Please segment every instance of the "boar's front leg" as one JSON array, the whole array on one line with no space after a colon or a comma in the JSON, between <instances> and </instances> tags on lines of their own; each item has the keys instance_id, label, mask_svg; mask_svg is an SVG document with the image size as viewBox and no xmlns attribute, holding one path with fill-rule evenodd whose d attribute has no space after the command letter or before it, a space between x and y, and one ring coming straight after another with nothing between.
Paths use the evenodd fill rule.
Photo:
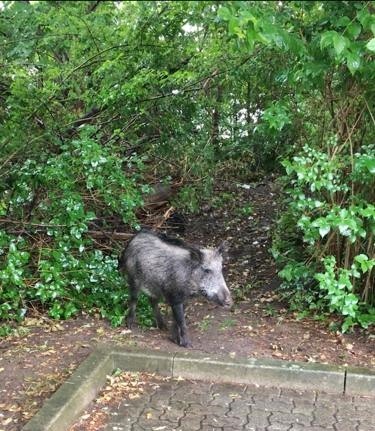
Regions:
<instances>
[{"instance_id":1,"label":"boar's front leg","mask_svg":"<svg viewBox=\"0 0 375 431\"><path fill-rule=\"evenodd\" d=\"M182 302L177 304L172 304L171 306L175 323L173 327L172 339L179 345L185 347L192 347L188 336L184 313L184 306Z\"/></svg>"}]
</instances>

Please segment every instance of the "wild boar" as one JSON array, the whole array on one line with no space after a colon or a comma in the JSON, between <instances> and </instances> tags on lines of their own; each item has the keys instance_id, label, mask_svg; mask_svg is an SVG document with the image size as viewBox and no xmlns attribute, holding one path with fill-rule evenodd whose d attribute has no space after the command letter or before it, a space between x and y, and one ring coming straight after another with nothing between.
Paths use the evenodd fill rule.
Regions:
<instances>
[{"instance_id":1,"label":"wild boar","mask_svg":"<svg viewBox=\"0 0 375 431\"><path fill-rule=\"evenodd\" d=\"M126 272L128 280L130 299L127 323L130 329L135 321L135 313L138 295L142 291L149 297L152 305L157 325L161 329L166 327L158 305L160 299L164 299L171 307L174 320L172 335L172 340L181 346L186 347L191 345L188 336L184 313L184 303L190 296L201 295L224 307L231 307L233 303L231 295L223 276L222 269L223 253L226 247L224 242L216 249L206 248L199 248L188 245L181 240L168 237L166 235L147 230L139 232L130 242L120 258L119 265L121 270Z\"/></svg>"}]
</instances>

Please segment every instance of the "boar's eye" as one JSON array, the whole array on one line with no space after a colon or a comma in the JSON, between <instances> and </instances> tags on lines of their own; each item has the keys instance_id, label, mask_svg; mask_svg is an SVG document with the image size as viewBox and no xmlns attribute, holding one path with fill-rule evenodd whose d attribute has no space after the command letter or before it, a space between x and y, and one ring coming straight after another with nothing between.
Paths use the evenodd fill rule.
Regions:
<instances>
[{"instance_id":1,"label":"boar's eye","mask_svg":"<svg viewBox=\"0 0 375 431\"><path fill-rule=\"evenodd\" d=\"M207 274L211 273L211 270L208 268L204 268L203 270L205 274Z\"/></svg>"}]
</instances>

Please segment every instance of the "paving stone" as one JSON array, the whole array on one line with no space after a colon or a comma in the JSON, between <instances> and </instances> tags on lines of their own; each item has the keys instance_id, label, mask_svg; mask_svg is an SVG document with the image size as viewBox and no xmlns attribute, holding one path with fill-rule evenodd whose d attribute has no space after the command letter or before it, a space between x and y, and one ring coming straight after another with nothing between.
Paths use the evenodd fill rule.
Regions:
<instances>
[{"instance_id":1,"label":"paving stone","mask_svg":"<svg viewBox=\"0 0 375 431\"><path fill-rule=\"evenodd\" d=\"M365 421L373 424L374 426L375 424L375 398L374 400L374 404L371 410L370 409L361 411L360 410L360 414L357 416L361 423Z\"/></svg>"},{"instance_id":2,"label":"paving stone","mask_svg":"<svg viewBox=\"0 0 375 431\"><path fill-rule=\"evenodd\" d=\"M237 425L237 429L241 429L242 425L246 423L246 420L242 420L239 418L229 418L225 416L215 415L211 414L207 414L203 420L202 421L202 425L209 425L217 427L221 427L228 426L226 427Z\"/></svg>"},{"instance_id":3,"label":"paving stone","mask_svg":"<svg viewBox=\"0 0 375 431\"><path fill-rule=\"evenodd\" d=\"M191 413L188 413L181 419L180 424L178 430L180 431L184 430L188 431L199 430L201 425L202 417Z\"/></svg>"},{"instance_id":4,"label":"paving stone","mask_svg":"<svg viewBox=\"0 0 375 431\"><path fill-rule=\"evenodd\" d=\"M229 411L225 414L229 417L235 417L239 418L244 417L250 412L250 406L249 402L241 399L235 399L229 406Z\"/></svg>"},{"instance_id":5,"label":"paving stone","mask_svg":"<svg viewBox=\"0 0 375 431\"><path fill-rule=\"evenodd\" d=\"M356 421L348 421L344 420L346 421L337 421L334 425L334 429L338 431L353 431L357 430L358 424L358 422Z\"/></svg>"},{"instance_id":6,"label":"paving stone","mask_svg":"<svg viewBox=\"0 0 375 431\"><path fill-rule=\"evenodd\" d=\"M181 386L175 391L173 396L174 400L177 400L188 403L193 403L207 405L213 399L212 394L210 390L210 385L204 384L206 385L202 385L192 386L191 384L187 386Z\"/></svg>"},{"instance_id":7,"label":"paving stone","mask_svg":"<svg viewBox=\"0 0 375 431\"><path fill-rule=\"evenodd\" d=\"M110 426L117 425L121 425L125 427L129 427L136 422L137 418L136 419L125 416L124 415L120 415L116 417L114 417L111 415L109 420L108 421L108 425Z\"/></svg>"},{"instance_id":8,"label":"paving stone","mask_svg":"<svg viewBox=\"0 0 375 431\"><path fill-rule=\"evenodd\" d=\"M169 387L161 386L163 387L158 388L151 397L151 401L154 406L165 407L169 404L170 401L174 394L174 391Z\"/></svg>"},{"instance_id":9,"label":"paving stone","mask_svg":"<svg viewBox=\"0 0 375 431\"><path fill-rule=\"evenodd\" d=\"M224 384L220 383L213 383L211 387L211 391L214 393L221 393L221 392L240 395L243 396L246 392L248 388L248 386L243 384L232 384L228 383Z\"/></svg>"},{"instance_id":10,"label":"paving stone","mask_svg":"<svg viewBox=\"0 0 375 431\"><path fill-rule=\"evenodd\" d=\"M375 399L374 398L362 397L357 397L359 398L354 398L353 403L358 411L371 410L369 409L373 410L374 408Z\"/></svg>"},{"instance_id":11,"label":"paving stone","mask_svg":"<svg viewBox=\"0 0 375 431\"><path fill-rule=\"evenodd\" d=\"M202 418L207 414L219 416L224 416L229 411L229 407L222 407L218 405L213 406L209 406L196 404L191 404L186 407L186 413L192 413L192 414L201 416Z\"/></svg>"},{"instance_id":12,"label":"paving stone","mask_svg":"<svg viewBox=\"0 0 375 431\"><path fill-rule=\"evenodd\" d=\"M113 412L110 412L110 417L115 421L119 422L119 418L124 418L128 419L128 423L130 421L134 421L139 417L143 410L147 401L145 399L145 403L141 406L134 407L130 405L124 406L122 408L120 407L116 415L115 416Z\"/></svg>"},{"instance_id":13,"label":"paving stone","mask_svg":"<svg viewBox=\"0 0 375 431\"><path fill-rule=\"evenodd\" d=\"M306 429L304 425L300 424L293 424L291 428L290 427L290 431L305 431Z\"/></svg>"},{"instance_id":14,"label":"paving stone","mask_svg":"<svg viewBox=\"0 0 375 431\"><path fill-rule=\"evenodd\" d=\"M105 427L105 431L131 431L132 428L131 425L126 425L112 424L108 424L106 428Z\"/></svg>"},{"instance_id":15,"label":"paving stone","mask_svg":"<svg viewBox=\"0 0 375 431\"><path fill-rule=\"evenodd\" d=\"M354 409L354 406L353 409L344 410L340 409L335 415L338 422L347 422L345 421L352 422L350 421L356 422L360 417L364 417L359 412Z\"/></svg>"},{"instance_id":16,"label":"paving stone","mask_svg":"<svg viewBox=\"0 0 375 431\"><path fill-rule=\"evenodd\" d=\"M371 422L364 421L360 421L360 423L356 430L357 431L375 431L375 423L373 419Z\"/></svg>"},{"instance_id":17,"label":"paving stone","mask_svg":"<svg viewBox=\"0 0 375 431\"><path fill-rule=\"evenodd\" d=\"M183 424L177 427L178 428L173 428L173 430L180 431L200 431L201 428L199 423L196 427L194 427L190 424Z\"/></svg>"},{"instance_id":18,"label":"paving stone","mask_svg":"<svg viewBox=\"0 0 375 431\"><path fill-rule=\"evenodd\" d=\"M297 424L293 424L293 427L289 430L292 431L336 431L333 427L329 427L311 426L303 426L301 429L301 425Z\"/></svg>"},{"instance_id":19,"label":"paving stone","mask_svg":"<svg viewBox=\"0 0 375 431\"><path fill-rule=\"evenodd\" d=\"M179 421L180 420L184 417L185 413L185 409L175 409L170 406L168 406L165 410L163 414L160 415L160 420L175 423L177 427L177 425Z\"/></svg>"},{"instance_id":20,"label":"paving stone","mask_svg":"<svg viewBox=\"0 0 375 431\"><path fill-rule=\"evenodd\" d=\"M280 398L290 399L291 400L295 401L301 398L301 397L306 401L312 403L316 402L317 395L315 391L300 391L293 389L288 389L282 388L280 391Z\"/></svg>"},{"instance_id":21,"label":"paving stone","mask_svg":"<svg viewBox=\"0 0 375 431\"><path fill-rule=\"evenodd\" d=\"M313 416L314 414L314 419L312 423L312 425L316 426L317 425L323 427L333 427L333 425L336 421L335 416L333 416L337 413L333 410L331 409L326 409L322 407L321 407L314 409Z\"/></svg>"},{"instance_id":22,"label":"paving stone","mask_svg":"<svg viewBox=\"0 0 375 431\"><path fill-rule=\"evenodd\" d=\"M217 430L226 431L375 431L374 416L375 398L359 397L345 397L311 392L240 385L212 384L205 382L193 382L186 380L177 382L173 381L161 383L159 387L133 400L125 400L110 413L106 431L209 431Z\"/></svg>"},{"instance_id":23,"label":"paving stone","mask_svg":"<svg viewBox=\"0 0 375 431\"><path fill-rule=\"evenodd\" d=\"M277 412L273 412L271 418L270 416L271 425L274 421L290 425L295 423L303 425L309 426L311 422L311 417L302 414L288 413Z\"/></svg>"},{"instance_id":24,"label":"paving stone","mask_svg":"<svg viewBox=\"0 0 375 431\"><path fill-rule=\"evenodd\" d=\"M188 381L190 380L184 381L185 380L178 382L177 386L176 386L174 391L177 395L180 392L186 392L188 393L205 395L208 393L212 392L212 388L213 384L207 382L193 381Z\"/></svg>"},{"instance_id":25,"label":"paving stone","mask_svg":"<svg viewBox=\"0 0 375 431\"><path fill-rule=\"evenodd\" d=\"M288 425L282 423L274 422L275 423L271 423L271 425L267 427L267 431L289 431L291 426L290 424Z\"/></svg>"},{"instance_id":26,"label":"paving stone","mask_svg":"<svg viewBox=\"0 0 375 431\"><path fill-rule=\"evenodd\" d=\"M213 393L212 396L212 398L208 404L213 406L215 405L222 406L228 408L233 401L229 394L225 394Z\"/></svg>"},{"instance_id":27,"label":"paving stone","mask_svg":"<svg viewBox=\"0 0 375 431\"><path fill-rule=\"evenodd\" d=\"M265 431L266 429L266 427L263 427L257 426L253 424L247 424L243 426L242 430L247 431Z\"/></svg>"},{"instance_id":28,"label":"paving stone","mask_svg":"<svg viewBox=\"0 0 375 431\"><path fill-rule=\"evenodd\" d=\"M248 385L246 391L246 393L250 393L253 395L264 396L269 398L270 399L274 397L278 397L282 394L282 389L273 387L265 387L257 385Z\"/></svg>"},{"instance_id":29,"label":"paving stone","mask_svg":"<svg viewBox=\"0 0 375 431\"><path fill-rule=\"evenodd\" d=\"M131 399L131 400L127 399L120 403L119 405L119 409L122 413L126 413L128 411L134 411L132 412L138 411L140 414L144 408L150 401L150 395L146 394L145 394L141 396L140 397Z\"/></svg>"},{"instance_id":30,"label":"paving stone","mask_svg":"<svg viewBox=\"0 0 375 431\"><path fill-rule=\"evenodd\" d=\"M209 425L203 425L200 429L200 431L221 431L224 429L221 427L216 427Z\"/></svg>"},{"instance_id":31,"label":"paving stone","mask_svg":"<svg viewBox=\"0 0 375 431\"><path fill-rule=\"evenodd\" d=\"M140 417L138 418L136 423L142 427L149 430L160 425L161 422L160 417L163 413L164 412L153 408L147 405Z\"/></svg>"},{"instance_id":32,"label":"paving stone","mask_svg":"<svg viewBox=\"0 0 375 431\"><path fill-rule=\"evenodd\" d=\"M268 400L270 401L258 400L255 396L255 402L253 406L257 409L260 409L271 412L274 411L283 412L288 413L286 412L291 412L294 407L292 403L279 400Z\"/></svg>"},{"instance_id":33,"label":"paving stone","mask_svg":"<svg viewBox=\"0 0 375 431\"><path fill-rule=\"evenodd\" d=\"M313 402L309 399L302 398L294 400L294 406L292 410L293 415L294 414L303 414L312 418L313 412L315 409Z\"/></svg>"},{"instance_id":34,"label":"paving stone","mask_svg":"<svg viewBox=\"0 0 375 431\"><path fill-rule=\"evenodd\" d=\"M170 407L171 409L182 410L186 409L188 405L187 403L180 400L176 400L172 398L171 398L167 407L169 408Z\"/></svg>"},{"instance_id":35,"label":"paving stone","mask_svg":"<svg viewBox=\"0 0 375 431\"><path fill-rule=\"evenodd\" d=\"M251 393L251 398L249 399L252 399L254 403L261 403L261 402L265 403L275 400L273 399L278 399L278 394L276 393L253 393L249 392L250 395Z\"/></svg>"},{"instance_id":36,"label":"paving stone","mask_svg":"<svg viewBox=\"0 0 375 431\"><path fill-rule=\"evenodd\" d=\"M229 384L225 385L221 384L214 384L211 389L212 399L209 404L212 405L223 405L227 406L232 403L234 399L242 399L245 397L247 400L249 397L246 393L246 385L233 385Z\"/></svg>"},{"instance_id":37,"label":"paving stone","mask_svg":"<svg viewBox=\"0 0 375 431\"><path fill-rule=\"evenodd\" d=\"M224 428L228 427L229 426L233 427L238 430L241 430L243 426L247 424L247 418L245 417L240 418L234 417L230 417L230 422L229 420L228 424L224 424Z\"/></svg>"},{"instance_id":38,"label":"paving stone","mask_svg":"<svg viewBox=\"0 0 375 431\"><path fill-rule=\"evenodd\" d=\"M254 426L257 427L266 427L270 424L268 418L270 415L270 413L263 410L259 410L255 409L252 408L250 413L247 417L248 421L248 425ZM247 429L249 428L244 428Z\"/></svg>"}]
</instances>

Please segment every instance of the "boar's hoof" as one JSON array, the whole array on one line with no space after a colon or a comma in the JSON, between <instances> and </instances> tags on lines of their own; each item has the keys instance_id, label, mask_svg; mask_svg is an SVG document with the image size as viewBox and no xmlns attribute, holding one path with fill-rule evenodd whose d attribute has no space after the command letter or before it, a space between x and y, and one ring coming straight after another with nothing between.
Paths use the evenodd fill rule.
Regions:
<instances>
[{"instance_id":1,"label":"boar's hoof","mask_svg":"<svg viewBox=\"0 0 375 431\"><path fill-rule=\"evenodd\" d=\"M192 345L192 344L188 338L184 337L179 337L171 336L170 339L172 342L182 347L188 348L193 346Z\"/></svg>"},{"instance_id":2,"label":"boar's hoof","mask_svg":"<svg viewBox=\"0 0 375 431\"><path fill-rule=\"evenodd\" d=\"M181 340L180 342L180 346L187 348L191 348L193 347L192 343L188 340Z\"/></svg>"},{"instance_id":3,"label":"boar's hoof","mask_svg":"<svg viewBox=\"0 0 375 431\"><path fill-rule=\"evenodd\" d=\"M188 347L192 347L192 344L188 338L189 337L184 336L182 337L180 337L178 344L183 347L190 348Z\"/></svg>"},{"instance_id":4,"label":"boar's hoof","mask_svg":"<svg viewBox=\"0 0 375 431\"><path fill-rule=\"evenodd\" d=\"M128 317L126 324L126 325L128 329L132 329L134 325L134 320L136 320L132 317Z\"/></svg>"}]
</instances>

